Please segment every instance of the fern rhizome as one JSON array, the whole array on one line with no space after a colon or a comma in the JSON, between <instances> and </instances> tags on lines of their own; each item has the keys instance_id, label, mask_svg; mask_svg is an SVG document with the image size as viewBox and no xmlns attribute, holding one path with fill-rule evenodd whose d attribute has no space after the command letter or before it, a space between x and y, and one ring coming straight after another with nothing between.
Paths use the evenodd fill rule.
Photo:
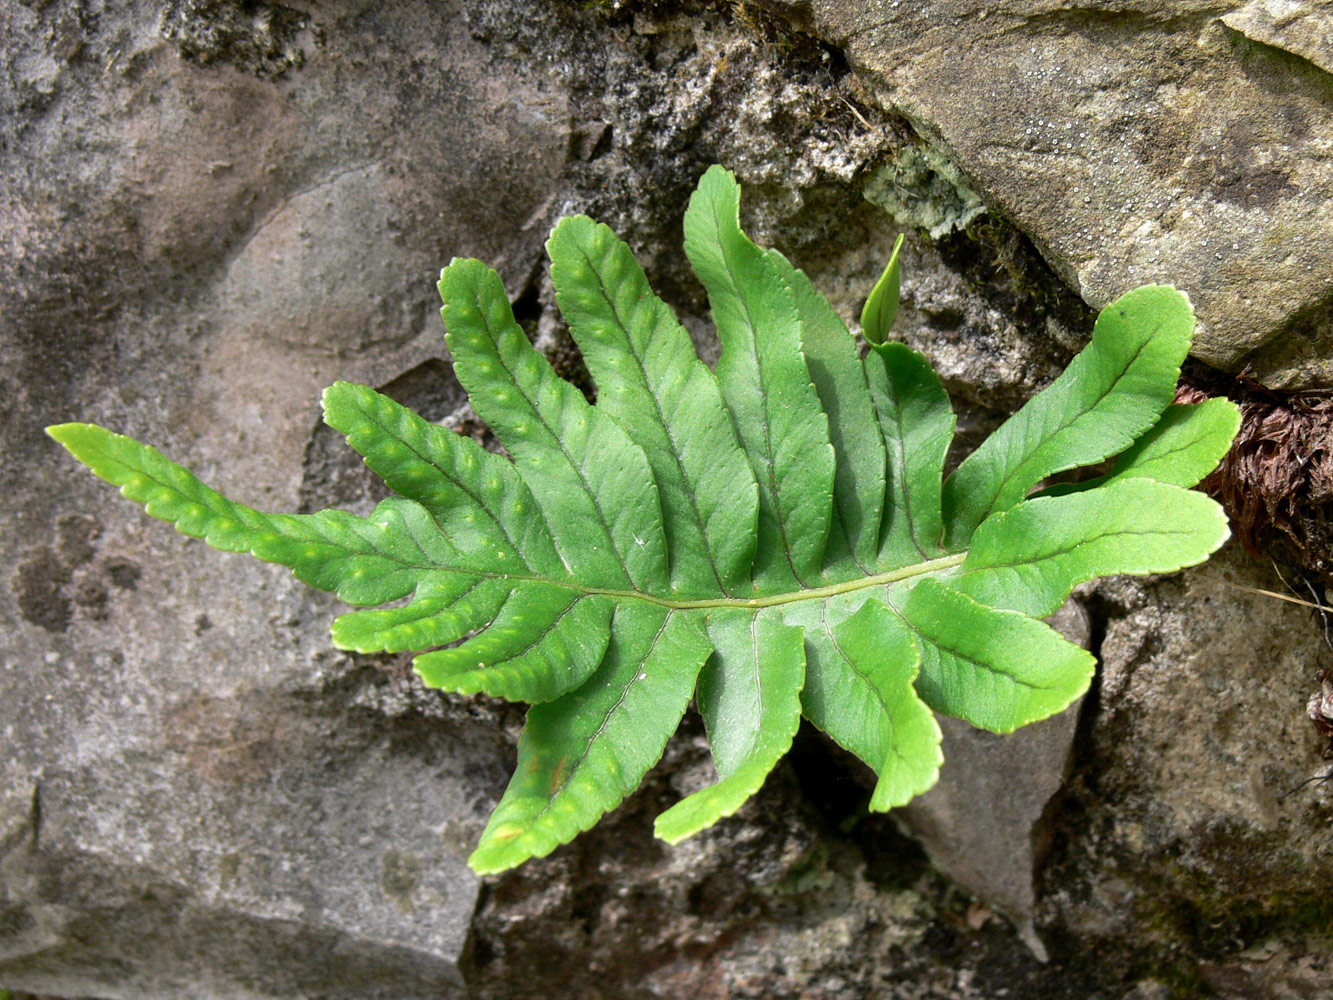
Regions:
<instances>
[{"instance_id":1,"label":"fern rhizome","mask_svg":"<svg viewBox=\"0 0 1333 1000\"><path fill-rule=\"evenodd\" d=\"M596 406L556 375L515 321L499 276L477 260L453 260L439 278L447 340L459 381L510 457L496 455L364 386L338 382L324 394L324 415L396 493L363 518L342 510L269 515L223 497L154 449L90 424L63 424L48 431L91 470L185 534L291 568L300 579L365 608L336 618L331 634L341 649L419 653L414 668L428 687L530 702L515 773L470 859L477 872L495 872L551 852L622 801L656 762L692 698L702 714L719 778L658 816L655 833L673 844L732 813L761 786L806 717L878 774L869 807L887 811L933 786L942 760L936 712L1003 734L1062 710L1087 689L1095 659L1043 623L1078 584L1106 574L1167 572L1204 561L1229 535L1222 509L1192 487L1221 460L1239 423L1229 401L1171 405L1195 322L1185 294L1157 285L1133 290L1102 310L1089 345L1054 383L1031 400L945 478L955 419L939 380L922 356L884 337L898 304L897 251L861 315L866 357L835 311L778 251L759 248L739 228L739 184L719 166L703 176L685 215L685 250L709 297L722 353L711 371L616 234L582 215L561 220L547 243L558 302L599 391ZM1087 482L1039 489L1047 476L1120 456L1108 473Z\"/></svg>"}]
</instances>

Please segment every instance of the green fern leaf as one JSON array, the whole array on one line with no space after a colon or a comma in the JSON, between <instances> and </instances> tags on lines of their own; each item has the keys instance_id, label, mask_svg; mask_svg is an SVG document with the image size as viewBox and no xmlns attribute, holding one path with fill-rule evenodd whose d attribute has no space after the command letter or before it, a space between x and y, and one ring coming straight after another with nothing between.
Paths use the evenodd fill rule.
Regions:
<instances>
[{"instance_id":1,"label":"green fern leaf","mask_svg":"<svg viewBox=\"0 0 1333 1000\"><path fill-rule=\"evenodd\" d=\"M946 543L952 551L965 547L974 529L987 517L1017 504L1032 486L1053 473L1099 462L1130 447L1136 438L1153 426L1173 399L1180 366L1188 351L1194 327L1194 314L1187 298L1168 286L1143 286L1110 303L1098 316L1091 343L1053 384L1031 400L968 457L944 485Z\"/></svg>"},{"instance_id":2,"label":"green fern leaf","mask_svg":"<svg viewBox=\"0 0 1333 1000\"><path fill-rule=\"evenodd\" d=\"M802 353L802 324L793 289L784 281L780 265L750 241L739 227L739 186L728 172L714 168L705 173L685 215L685 249L695 273L706 288L722 349L716 368L722 396L757 483L759 498L759 526L752 580L755 593L775 593L818 580L830 527L835 459L827 422Z\"/></svg>"},{"instance_id":3,"label":"green fern leaf","mask_svg":"<svg viewBox=\"0 0 1333 1000\"><path fill-rule=\"evenodd\" d=\"M698 700L721 781L684 799L658 817L655 824L656 835L672 844L735 812L761 786L768 773L789 748L801 718L800 693L804 682L805 650L802 629L784 624L776 607L757 613L739 610L713 612L708 618L707 632L714 651L699 681Z\"/></svg>"},{"instance_id":4,"label":"green fern leaf","mask_svg":"<svg viewBox=\"0 0 1333 1000\"><path fill-rule=\"evenodd\" d=\"M1039 495L1060 495L1092 489L1126 478L1146 478L1181 487L1193 487L1214 469L1226 454L1240 426L1241 416L1239 408L1228 400L1218 397L1195 404L1177 404L1167 407L1159 421L1130 447L1118 456L1111 471L1105 475L1073 484L1060 484L1042 491Z\"/></svg>"},{"instance_id":5,"label":"green fern leaf","mask_svg":"<svg viewBox=\"0 0 1333 1000\"><path fill-rule=\"evenodd\" d=\"M1104 574L1168 572L1203 561L1229 534L1220 507L1188 489L1219 461L1237 428L1236 409L1224 401L1168 408L1194 323L1187 298L1169 287L1140 288L1104 309L1088 350L944 480L955 420L940 382L921 355L884 339L896 308L898 247L861 320L870 347L863 358L846 326L804 275L776 251L758 248L739 227L739 185L717 166L705 174L685 216L686 253L709 294L722 350L715 371L707 368L622 241L585 216L561 220L548 244L557 299L599 390L595 407L555 373L518 327L498 275L476 260L454 260L440 277L446 335L458 378L510 457L496 456L365 387L338 382L324 394L325 417L396 493L364 518L335 509L308 515L267 514L227 499L151 448L93 425L65 424L48 429L73 455L155 516L216 547L287 565L301 579L360 607L333 622L333 641L346 650L416 652L414 667L426 685L462 694L481 692L531 704L514 774L470 861L479 872L501 871L564 844L630 795L657 760L693 698L703 717L719 778L660 815L655 832L672 844L733 813L760 788L806 717L876 772L871 809L900 806L935 783L941 762L938 711L1002 733L1060 711L1087 688L1094 660L1041 622L1078 584ZM1031 493L1047 475L1121 453L1118 464L1098 480Z\"/></svg>"},{"instance_id":6,"label":"green fern leaf","mask_svg":"<svg viewBox=\"0 0 1333 1000\"><path fill-rule=\"evenodd\" d=\"M899 257L905 238L900 234L893 245L887 265L868 296L860 318L862 334L867 344L877 347L886 343L888 333L896 318L900 294L900 270Z\"/></svg>"}]
</instances>

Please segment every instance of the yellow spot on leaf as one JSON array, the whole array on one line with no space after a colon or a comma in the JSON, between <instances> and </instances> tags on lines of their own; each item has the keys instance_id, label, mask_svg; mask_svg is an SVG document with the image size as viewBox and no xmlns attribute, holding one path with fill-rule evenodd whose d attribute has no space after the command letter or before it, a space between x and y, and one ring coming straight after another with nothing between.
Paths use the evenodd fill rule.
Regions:
<instances>
[{"instance_id":1,"label":"yellow spot on leaf","mask_svg":"<svg viewBox=\"0 0 1333 1000\"><path fill-rule=\"evenodd\" d=\"M553 795L563 786L568 765L568 758L561 758L556 764L552 770L549 786L549 793Z\"/></svg>"}]
</instances>

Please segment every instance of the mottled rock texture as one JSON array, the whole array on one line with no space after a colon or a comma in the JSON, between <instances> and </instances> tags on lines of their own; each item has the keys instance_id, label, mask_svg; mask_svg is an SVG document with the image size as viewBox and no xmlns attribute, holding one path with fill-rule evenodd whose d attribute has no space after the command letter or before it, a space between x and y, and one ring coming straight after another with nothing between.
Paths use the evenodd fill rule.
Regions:
<instances>
[{"instance_id":1,"label":"mottled rock texture","mask_svg":"<svg viewBox=\"0 0 1333 1000\"><path fill-rule=\"evenodd\" d=\"M996 750L958 733L957 777L903 823L924 837L928 854L890 817L866 815L867 774L815 732L802 731L789 761L739 815L674 850L651 839L651 816L710 778L697 720L688 722L645 788L590 835L517 872L479 882L462 863L511 768L520 709L421 691L401 660L336 654L325 632L336 605L269 568L181 539L72 465L40 429L62 420L92 419L155 443L237 497L274 510L373 503L378 488L332 431L318 426L318 392L335 377L366 381L464 432L481 434L443 353L432 278L452 255L480 256L501 270L523 321L564 374L591 390L554 307L540 245L560 214L586 210L623 233L708 356L717 349L678 243L683 201L708 163L726 162L745 184L748 228L798 261L848 318L855 316L901 224L909 226L899 330L937 364L960 410L960 453L1059 371L1090 329L1091 308L1136 282L1160 277L1190 289L1206 323L1199 355L1277 384L1312 384L1327 368L1329 76L1323 11L1301 3L1075 4L410 2L0 0L0 416L5 426L0 527L0 986L75 998L489 997L1114 998L1318 996L1329 980L1330 783L1291 789L1328 766L1304 705L1330 655L1307 611L1229 587L1284 588L1265 563L1237 551L1180 579L1107 583L1079 596L1105 670L1080 711Z\"/></svg>"},{"instance_id":2,"label":"mottled rock texture","mask_svg":"<svg viewBox=\"0 0 1333 1000\"><path fill-rule=\"evenodd\" d=\"M0 684L4 858L0 865L0 981L68 996L449 996L462 989L459 968L479 885L462 860L508 769L511 749L489 710L425 699L370 664L330 652L326 628L332 606L271 567L223 558L127 514L113 493L69 473L40 432L46 423L92 418L151 440L262 508L334 502L311 447L320 389L340 374L389 385L441 353L431 275L452 252L486 256L519 285L536 261L571 139L567 92L513 62L491 61L456 7L376 5L303 14L246 3L102 5L76 3L4 6L4 331L6 635ZM435 416L456 410L462 395L440 365Z\"/></svg>"},{"instance_id":3,"label":"mottled rock texture","mask_svg":"<svg viewBox=\"0 0 1333 1000\"><path fill-rule=\"evenodd\" d=\"M1333 377L1333 342L1327 316L1333 293L1333 152L1333 78L1329 70L1330 15L1326 5L1282 0L1186 0L1168 4L1138 0L1110 2L938 0L770 0L769 7L785 12L845 52L883 105L899 110L948 154L988 203L1028 234L1062 277L1096 307L1136 285L1163 280L1189 289L1203 322L1194 353L1208 363L1248 373L1273 387L1311 386Z\"/></svg>"},{"instance_id":4,"label":"mottled rock texture","mask_svg":"<svg viewBox=\"0 0 1333 1000\"><path fill-rule=\"evenodd\" d=\"M1301 784L1330 770L1321 755L1326 743L1309 719L1292 712L1291 705L1318 688L1309 671L1329 653L1312 641L1308 611L1230 587L1231 582L1256 575L1243 555L1232 549L1196 572L1158 582L1112 581L1099 587L1096 602L1107 623L1101 649L1103 671L1071 784L1054 823L1055 848L1040 881L1039 923L1058 935L1102 947L1104 962L1141 965L1144 955L1160 955L1167 942L1189 940L1200 953L1193 990L1210 987L1223 997L1317 996L1326 990L1333 908L1323 885L1333 853L1333 797L1327 783ZM1282 589L1275 575L1267 586Z\"/></svg>"},{"instance_id":5,"label":"mottled rock texture","mask_svg":"<svg viewBox=\"0 0 1333 1000\"><path fill-rule=\"evenodd\" d=\"M1035 874L1046 855L1047 811L1068 776L1081 701L1060 714L1004 736L986 732L958 719L940 718L945 759L937 785L895 813L903 828L922 841L935 864L1013 923L1023 940L1043 962L1049 955L1034 926ZM1049 620L1069 640L1087 648L1091 643L1091 625L1086 609L1072 597Z\"/></svg>"}]
</instances>

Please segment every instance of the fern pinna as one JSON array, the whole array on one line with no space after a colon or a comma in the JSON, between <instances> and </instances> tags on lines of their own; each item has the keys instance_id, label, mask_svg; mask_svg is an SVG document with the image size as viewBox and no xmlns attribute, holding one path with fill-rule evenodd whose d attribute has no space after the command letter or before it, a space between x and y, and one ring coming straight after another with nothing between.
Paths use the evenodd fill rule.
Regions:
<instances>
[{"instance_id":1,"label":"fern pinna","mask_svg":"<svg viewBox=\"0 0 1333 1000\"><path fill-rule=\"evenodd\" d=\"M153 449L90 424L60 424L49 432L93 471L185 534L290 567L301 580L363 607L333 622L336 645L361 652L419 651L414 668L429 687L531 702L514 775L470 860L478 872L494 872L551 852L625 799L657 760L693 698L705 723L719 779L658 816L656 834L673 843L736 811L788 749L802 714L877 772L871 809L900 806L935 783L941 759L937 711L1003 734L1064 709L1087 688L1095 660L1043 623L1077 584L1105 574L1167 572L1205 560L1229 535L1221 509L1190 489L1221 459L1237 427L1237 409L1225 401L1170 405L1195 322L1186 296L1168 287L1140 287L1103 309L1090 343L1065 372L944 478L954 418L940 382L922 356L884 337L897 304L897 252L862 313L866 357L836 312L780 253L755 246L739 228L739 185L717 166L704 175L685 216L685 250L709 297L722 353L711 371L667 306L654 295L629 249L607 228L583 216L562 219L547 243L558 301L599 391L595 406L555 373L516 323L499 276L476 260L455 260L441 274L444 320L458 379L513 461L432 423L367 387L338 382L324 394L324 415L396 493L364 518L334 509L307 515L263 513L223 497ZM1038 490L1047 476L1124 453L1107 474L1083 484Z\"/></svg>"}]
</instances>

